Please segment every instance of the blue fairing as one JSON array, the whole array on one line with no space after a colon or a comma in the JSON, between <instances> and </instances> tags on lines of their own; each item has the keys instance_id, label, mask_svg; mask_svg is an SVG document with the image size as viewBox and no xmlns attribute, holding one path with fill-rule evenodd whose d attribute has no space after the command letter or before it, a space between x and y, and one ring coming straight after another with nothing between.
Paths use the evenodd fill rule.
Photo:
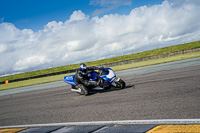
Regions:
<instances>
[{"instance_id":1,"label":"blue fairing","mask_svg":"<svg viewBox=\"0 0 200 133\"><path fill-rule=\"evenodd\" d=\"M74 76L76 75L68 75L70 76L65 76L63 79L63 81L69 84L76 86L76 83L74 81Z\"/></svg>"},{"instance_id":2,"label":"blue fairing","mask_svg":"<svg viewBox=\"0 0 200 133\"><path fill-rule=\"evenodd\" d=\"M116 74L114 72L111 68L104 68L108 70L108 74L106 71L105 75L99 76L104 79L108 85L111 85L115 78L116 78Z\"/></svg>"},{"instance_id":3,"label":"blue fairing","mask_svg":"<svg viewBox=\"0 0 200 133\"><path fill-rule=\"evenodd\" d=\"M92 71L94 72L88 74L88 75L91 74L90 80L95 81L93 80L97 80L99 79L95 76L98 74L96 71Z\"/></svg>"}]
</instances>

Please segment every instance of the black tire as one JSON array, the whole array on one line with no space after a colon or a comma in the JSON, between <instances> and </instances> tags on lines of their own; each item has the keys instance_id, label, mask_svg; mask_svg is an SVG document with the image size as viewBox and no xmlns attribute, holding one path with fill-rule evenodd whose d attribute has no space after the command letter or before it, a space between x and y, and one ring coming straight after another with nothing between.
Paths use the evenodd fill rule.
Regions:
<instances>
[{"instance_id":1,"label":"black tire","mask_svg":"<svg viewBox=\"0 0 200 133\"><path fill-rule=\"evenodd\" d=\"M126 85L126 83L121 79L116 83L117 85L116 89L124 89Z\"/></svg>"},{"instance_id":2,"label":"black tire","mask_svg":"<svg viewBox=\"0 0 200 133\"><path fill-rule=\"evenodd\" d=\"M81 83L79 86L81 90L81 95L83 95L87 96L89 93L88 89L83 85Z\"/></svg>"}]
</instances>

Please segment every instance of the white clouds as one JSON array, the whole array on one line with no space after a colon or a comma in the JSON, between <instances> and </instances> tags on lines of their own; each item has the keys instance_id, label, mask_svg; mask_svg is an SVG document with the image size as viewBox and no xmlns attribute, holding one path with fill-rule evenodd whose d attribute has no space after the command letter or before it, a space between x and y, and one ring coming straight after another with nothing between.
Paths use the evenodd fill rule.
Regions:
<instances>
[{"instance_id":1,"label":"white clouds","mask_svg":"<svg viewBox=\"0 0 200 133\"><path fill-rule=\"evenodd\" d=\"M50 63L51 61L52 60L47 58L47 57L39 55L38 56L34 55L35 56L27 57L25 59L17 61L14 66L13 69L15 71L19 71L24 70L30 68L28 69L33 68L39 66L40 66L46 63Z\"/></svg>"},{"instance_id":2,"label":"white clouds","mask_svg":"<svg viewBox=\"0 0 200 133\"><path fill-rule=\"evenodd\" d=\"M174 0L163 1L162 5L156 5L149 7L145 6L133 9L129 15L122 15L114 14L106 15L100 18L96 16L90 19L89 17L81 11L74 11L69 20L62 22L53 21L44 26L44 29L34 33L31 29L18 30L12 23L0 23L0 29L0 74L22 71L27 71L47 68L53 66L63 65L91 60L91 58L98 59L111 55L119 55L127 53L131 51L136 51L147 50L191 41L200 40L200 13L198 10L200 7L200 2L193 0L181 0L181 2ZM103 6L106 1L100 1Z\"/></svg>"},{"instance_id":3,"label":"white clouds","mask_svg":"<svg viewBox=\"0 0 200 133\"><path fill-rule=\"evenodd\" d=\"M76 51L81 50L79 46L80 46L80 41L71 41L69 42L68 43L68 49L71 51Z\"/></svg>"},{"instance_id":4,"label":"white clouds","mask_svg":"<svg viewBox=\"0 0 200 133\"><path fill-rule=\"evenodd\" d=\"M7 46L4 44L0 44L0 53L5 53L7 49Z\"/></svg>"},{"instance_id":5,"label":"white clouds","mask_svg":"<svg viewBox=\"0 0 200 133\"><path fill-rule=\"evenodd\" d=\"M71 14L70 18L68 22L73 22L78 21L85 20L89 19L89 16L86 16L82 11L78 10L79 11L74 11L72 15Z\"/></svg>"},{"instance_id":6,"label":"white clouds","mask_svg":"<svg viewBox=\"0 0 200 133\"><path fill-rule=\"evenodd\" d=\"M62 28L63 22L61 22L61 21L57 23L56 21L51 21L53 22L50 22L45 26L43 31L46 32L55 32Z\"/></svg>"}]
</instances>

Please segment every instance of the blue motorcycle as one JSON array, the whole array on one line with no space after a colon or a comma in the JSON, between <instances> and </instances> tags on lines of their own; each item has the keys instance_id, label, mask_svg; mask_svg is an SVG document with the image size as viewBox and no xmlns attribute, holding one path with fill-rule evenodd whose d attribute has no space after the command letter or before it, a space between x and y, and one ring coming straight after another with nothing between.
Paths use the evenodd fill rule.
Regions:
<instances>
[{"instance_id":1,"label":"blue motorcycle","mask_svg":"<svg viewBox=\"0 0 200 133\"><path fill-rule=\"evenodd\" d=\"M102 82L101 83L98 87L91 86L87 86L87 87L89 91L98 90L104 90L113 88L117 89L121 89L125 88L126 84L123 80L116 76L115 72L110 68L104 68L100 70L98 71L100 72L94 71L89 71L86 76L87 76L90 81L98 81L100 78ZM74 81L75 74L73 75L65 76L63 79L63 81L71 85L71 91L76 92L81 95L85 94L84 93L82 87L86 87L85 86L81 84L77 85Z\"/></svg>"}]
</instances>

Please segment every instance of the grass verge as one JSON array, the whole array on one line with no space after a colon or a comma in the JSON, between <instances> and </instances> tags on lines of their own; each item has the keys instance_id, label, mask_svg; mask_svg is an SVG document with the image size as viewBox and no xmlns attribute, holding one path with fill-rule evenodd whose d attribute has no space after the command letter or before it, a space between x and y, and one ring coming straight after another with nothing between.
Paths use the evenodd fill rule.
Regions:
<instances>
[{"instance_id":1,"label":"grass verge","mask_svg":"<svg viewBox=\"0 0 200 133\"><path fill-rule=\"evenodd\" d=\"M128 69L140 67L153 65L165 63L170 62L176 61L183 60L187 59L200 57L200 52L194 52L196 53L192 53L180 55L169 57L157 59L146 61L145 61L134 63L122 65L111 67L113 70L118 71ZM39 84L51 82L58 81L62 81L63 77L70 74L61 74L63 75L58 75L52 76L41 78L27 80L23 81L15 82L7 84L0 85L0 90L5 90L15 88L21 87L34 85ZM72 74L74 73L70 73Z\"/></svg>"}]
</instances>

